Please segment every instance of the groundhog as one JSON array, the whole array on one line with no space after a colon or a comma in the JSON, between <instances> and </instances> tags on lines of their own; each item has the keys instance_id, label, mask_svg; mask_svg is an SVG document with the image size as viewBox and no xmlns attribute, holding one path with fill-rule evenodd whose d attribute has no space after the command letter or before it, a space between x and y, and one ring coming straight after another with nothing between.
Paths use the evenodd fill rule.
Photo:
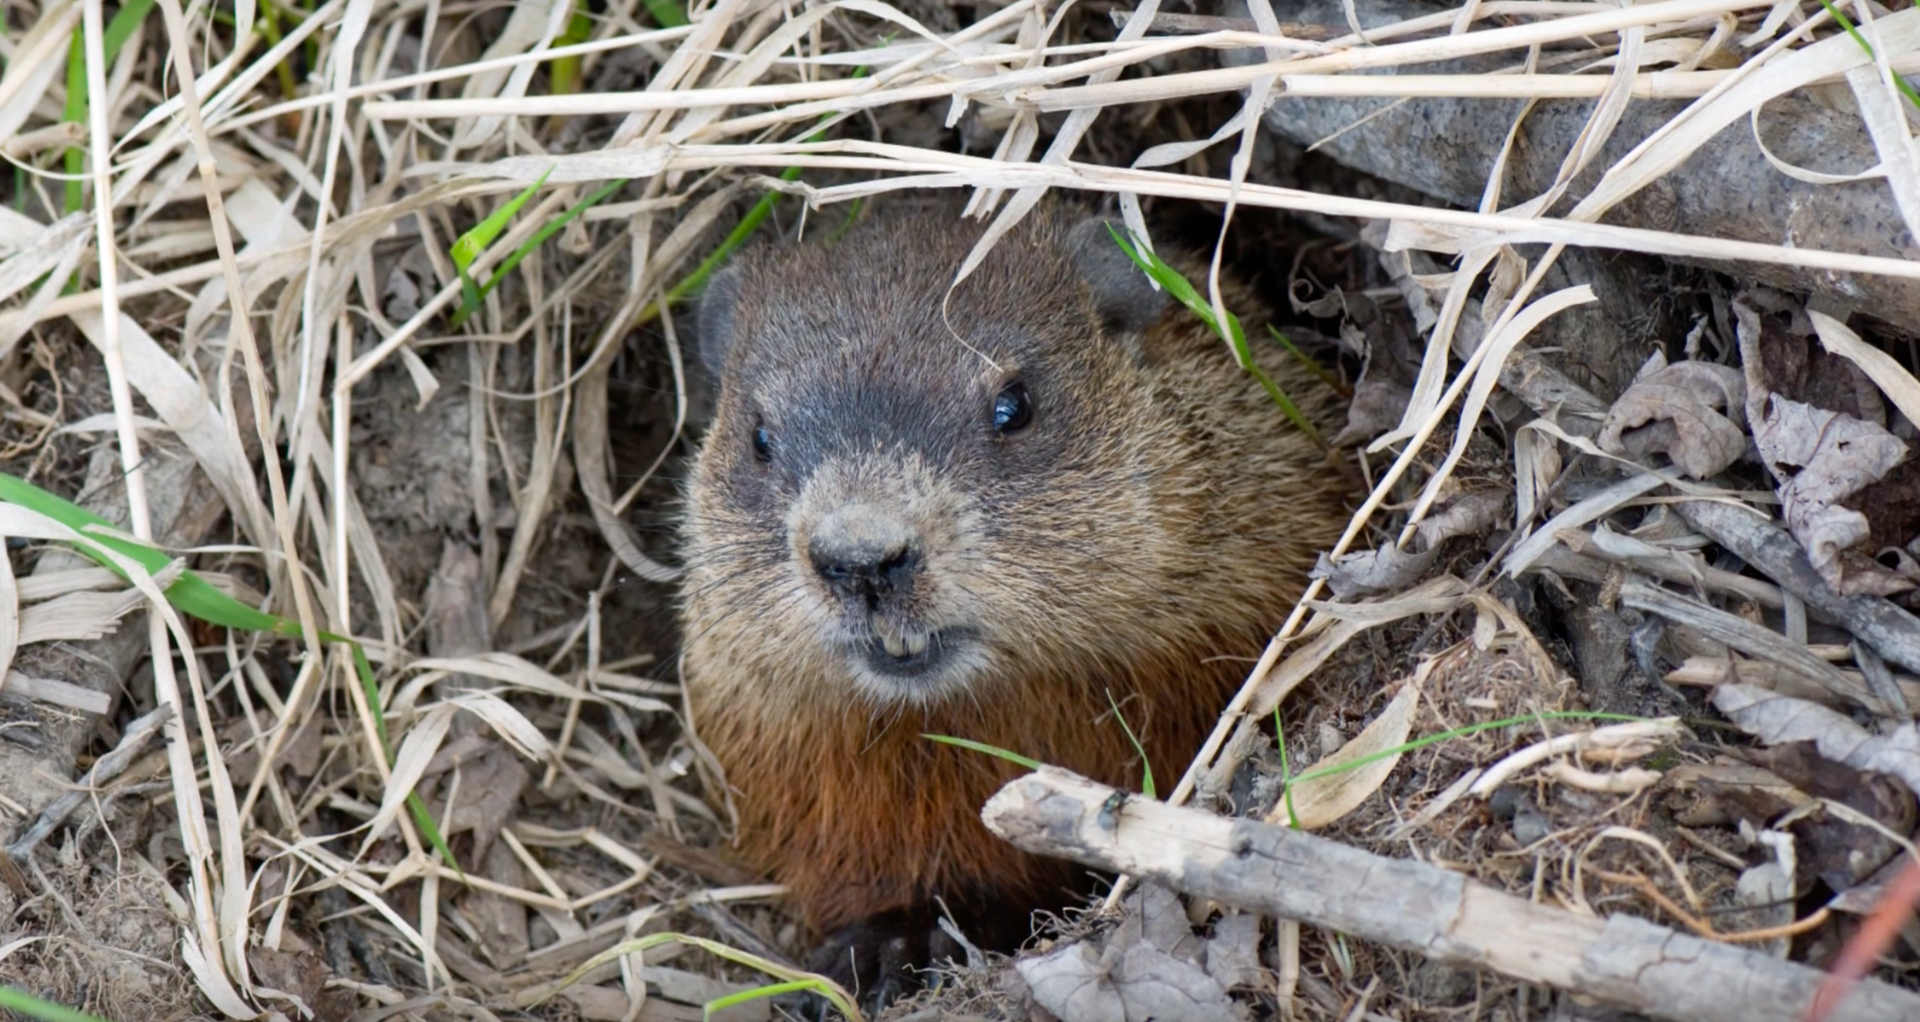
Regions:
<instances>
[{"instance_id":1,"label":"groundhog","mask_svg":"<svg viewBox=\"0 0 1920 1022\"><path fill-rule=\"evenodd\" d=\"M1293 607L1317 552L1332 545L1347 519L1345 477L1196 316L1167 299L1115 244L1105 221L1053 208L1033 213L957 288L953 281L982 228L951 215L880 216L833 243L775 247L744 255L710 282L698 316L700 355L720 389L686 492L683 677L694 731L716 756L737 802L739 855L789 887L792 902L821 941L811 964L882 1003L915 983L909 969L960 951L937 923L945 912L975 944L1011 950L1027 937L1033 909L1060 909L1088 886L1082 869L1024 854L985 831L978 810L1020 768L1000 758L928 740L928 733L971 739L1138 792L1144 766L1168 789L1190 761L1266 640ZM1226 292L1270 376L1323 428L1333 420L1336 396L1264 337L1250 296L1232 284ZM1145 746L1144 765L1120 718Z\"/></svg>"}]
</instances>

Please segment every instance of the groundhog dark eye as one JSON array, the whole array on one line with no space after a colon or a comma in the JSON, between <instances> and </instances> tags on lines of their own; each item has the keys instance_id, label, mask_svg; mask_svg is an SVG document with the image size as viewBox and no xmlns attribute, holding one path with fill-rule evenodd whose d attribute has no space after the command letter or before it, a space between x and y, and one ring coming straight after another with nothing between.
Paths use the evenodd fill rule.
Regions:
<instances>
[{"instance_id":1,"label":"groundhog dark eye","mask_svg":"<svg viewBox=\"0 0 1920 1022\"><path fill-rule=\"evenodd\" d=\"M1033 415L1033 403L1024 385L1016 382L1006 387L996 396L992 411L992 421L995 432L1002 435L1010 435L1021 431L1031 423Z\"/></svg>"},{"instance_id":2,"label":"groundhog dark eye","mask_svg":"<svg viewBox=\"0 0 1920 1022\"><path fill-rule=\"evenodd\" d=\"M770 431L763 425L757 425L752 434L752 445L755 456L761 463L769 462L772 455L772 439Z\"/></svg>"}]
</instances>

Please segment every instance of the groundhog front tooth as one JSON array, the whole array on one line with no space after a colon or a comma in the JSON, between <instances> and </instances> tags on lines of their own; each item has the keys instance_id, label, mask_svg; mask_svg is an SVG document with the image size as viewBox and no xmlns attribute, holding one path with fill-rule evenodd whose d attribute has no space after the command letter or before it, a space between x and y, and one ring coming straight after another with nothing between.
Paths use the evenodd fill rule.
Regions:
<instances>
[{"instance_id":1,"label":"groundhog front tooth","mask_svg":"<svg viewBox=\"0 0 1920 1022\"><path fill-rule=\"evenodd\" d=\"M922 631L908 634L905 638L905 645L908 655L918 655L926 650L928 642L928 635Z\"/></svg>"},{"instance_id":2,"label":"groundhog front tooth","mask_svg":"<svg viewBox=\"0 0 1920 1022\"><path fill-rule=\"evenodd\" d=\"M892 634L882 635L882 644L888 655L898 658L909 656L908 644L899 637Z\"/></svg>"}]
</instances>

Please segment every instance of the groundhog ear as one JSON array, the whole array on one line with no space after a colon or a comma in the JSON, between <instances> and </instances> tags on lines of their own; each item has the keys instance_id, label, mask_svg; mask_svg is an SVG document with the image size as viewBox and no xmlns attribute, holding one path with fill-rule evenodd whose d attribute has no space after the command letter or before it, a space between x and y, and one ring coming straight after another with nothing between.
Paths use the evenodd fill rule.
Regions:
<instances>
[{"instance_id":1,"label":"groundhog ear","mask_svg":"<svg viewBox=\"0 0 1920 1022\"><path fill-rule=\"evenodd\" d=\"M1120 333L1138 333L1150 325L1165 307L1167 297L1131 259L1115 240L1104 218L1094 217L1077 224L1068 234L1068 248L1075 267L1091 289L1099 312L1108 328ZM1125 236L1125 225L1115 224L1112 228Z\"/></svg>"},{"instance_id":2,"label":"groundhog ear","mask_svg":"<svg viewBox=\"0 0 1920 1022\"><path fill-rule=\"evenodd\" d=\"M711 276L699 301L697 323L699 357L705 366L716 378L720 375L733 338L735 311L740 289L740 274L737 267L727 267Z\"/></svg>"}]
</instances>

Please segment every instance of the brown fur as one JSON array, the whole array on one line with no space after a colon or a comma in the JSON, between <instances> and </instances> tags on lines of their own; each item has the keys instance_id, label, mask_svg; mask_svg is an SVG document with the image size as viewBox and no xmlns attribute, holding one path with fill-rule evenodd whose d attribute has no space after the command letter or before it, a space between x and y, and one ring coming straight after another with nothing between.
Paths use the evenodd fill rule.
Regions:
<instances>
[{"instance_id":1,"label":"brown fur","mask_svg":"<svg viewBox=\"0 0 1920 1022\"><path fill-rule=\"evenodd\" d=\"M1269 635L1292 607L1316 552L1331 545L1346 519L1344 478L1283 416L1217 337L1173 302L1133 348L1099 328L1093 298L1060 249L1069 222L1044 212L1008 236L950 299L950 334L939 305L978 228L922 215L823 246L763 254L745 261L716 413L688 489L684 678L696 731L717 756L738 799L740 855L786 884L807 921L821 932L932 900L993 897L1032 907L1058 907L1076 871L1021 853L984 830L978 807L1019 769L991 756L929 742L923 732L969 738L1138 790L1139 759L1108 707L1109 693L1146 745L1157 783L1171 788ZM939 503L939 521L957 521L930 600L981 623L987 667L952 696L887 700L862 687L822 641L830 628L793 537L793 510L809 480L767 474L751 453L754 426L845 391L850 378L912 379L982 410L1004 378L1043 362L1049 369L1031 448L960 446L915 471L932 475L932 498L907 483L886 483L917 508ZM1227 296L1280 385L1324 426L1335 399L1262 336L1250 298L1231 285ZM896 443L877 434L862 465L910 462L925 427L915 414ZM850 469L841 490L858 493L867 479Z\"/></svg>"}]
</instances>

